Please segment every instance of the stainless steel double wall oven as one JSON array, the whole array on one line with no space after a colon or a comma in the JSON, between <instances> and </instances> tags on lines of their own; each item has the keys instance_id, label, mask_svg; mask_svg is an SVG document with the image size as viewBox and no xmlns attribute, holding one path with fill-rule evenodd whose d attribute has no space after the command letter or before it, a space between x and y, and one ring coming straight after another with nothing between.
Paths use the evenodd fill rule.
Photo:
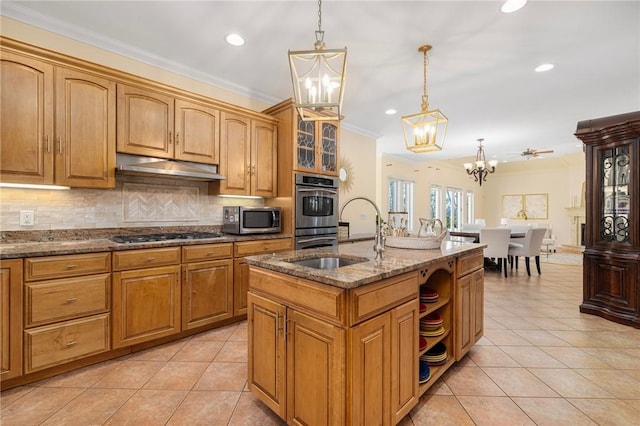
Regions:
<instances>
[{"instance_id":1,"label":"stainless steel double wall oven","mask_svg":"<svg viewBox=\"0 0 640 426\"><path fill-rule=\"evenodd\" d=\"M296 187L295 192L295 249L301 249L322 247L337 246L338 207L338 178L329 176L296 173L295 178Z\"/></svg>"}]
</instances>

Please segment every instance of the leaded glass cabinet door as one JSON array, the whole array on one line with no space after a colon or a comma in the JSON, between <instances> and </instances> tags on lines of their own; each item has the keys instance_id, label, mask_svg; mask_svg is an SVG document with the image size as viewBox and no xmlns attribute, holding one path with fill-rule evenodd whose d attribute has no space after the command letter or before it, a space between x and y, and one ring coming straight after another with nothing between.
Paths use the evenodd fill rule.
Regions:
<instances>
[{"instance_id":1,"label":"leaded glass cabinet door","mask_svg":"<svg viewBox=\"0 0 640 426\"><path fill-rule=\"evenodd\" d=\"M321 154L322 164L322 171L329 172L337 172L337 126L334 124L326 122L322 122Z\"/></svg>"},{"instance_id":2,"label":"leaded glass cabinet door","mask_svg":"<svg viewBox=\"0 0 640 426\"><path fill-rule=\"evenodd\" d=\"M316 126L316 122L312 121L303 121L298 116L298 126L296 150L297 150L297 168L316 170L316 134L315 130Z\"/></svg>"},{"instance_id":3,"label":"leaded glass cabinet door","mask_svg":"<svg viewBox=\"0 0 640 426\"><path fill-rule=\"evenodd\" d=\"M630 195L630 148L629 144L603 149L598 152L599 156L601 186L600 193L600 222L598 236L599 242L628 243L630 239L630 226L629 219L631 202Z\"/></svg>"}]
</instances>

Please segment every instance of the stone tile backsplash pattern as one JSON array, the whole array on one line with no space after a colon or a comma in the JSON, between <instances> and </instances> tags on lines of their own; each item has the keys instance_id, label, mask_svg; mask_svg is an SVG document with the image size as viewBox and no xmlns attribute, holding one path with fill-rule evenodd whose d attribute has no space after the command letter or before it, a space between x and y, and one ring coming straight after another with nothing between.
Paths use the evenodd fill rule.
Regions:
<instances>
[{"instance_id":1,"label":"stone tile backsplash pattern","mask_svg":"<svg viewBox=\"0 0 640 426\"><path fill-rule=\"evenodd\" d=\"M181 180L159 179L130 176L118 176L116 188L112 190L98 189L72 189L67 191L0 188L0 231L77 229L84 228L109 228L196 225L222 225L222 205L262 206L265 202L261 199L225 198L208 194L208 186L206 182L193 182ZM35 225L29 227L19 226L19 210L33 210L35 214Z\"/></svg>"}]
</instances>

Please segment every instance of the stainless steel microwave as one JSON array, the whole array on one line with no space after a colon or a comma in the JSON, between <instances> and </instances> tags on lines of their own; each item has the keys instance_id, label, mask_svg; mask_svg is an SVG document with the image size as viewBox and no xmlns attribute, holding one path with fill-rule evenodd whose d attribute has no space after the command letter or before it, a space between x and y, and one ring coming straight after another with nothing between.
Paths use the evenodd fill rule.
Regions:
<instances>
[{"instance_id":1,"label":"stainless steel microwave","mask_svg":"<svg viewBox=\"0 0 640 426\"><path fill-rule=\"evenodd\" d=\"M222 232L232 234L252 234L275 233L281 232L281 212L279 207L254 207L232 206L223 206L223 225Z\"/></svg>"}]
</instances>

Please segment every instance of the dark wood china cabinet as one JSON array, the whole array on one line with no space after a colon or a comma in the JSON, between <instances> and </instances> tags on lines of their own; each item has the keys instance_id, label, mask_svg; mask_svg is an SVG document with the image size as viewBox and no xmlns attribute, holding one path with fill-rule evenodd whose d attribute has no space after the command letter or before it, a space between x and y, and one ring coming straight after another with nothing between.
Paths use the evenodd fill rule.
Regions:
<instances>
[{"instance_id":1,"label":"dark wood china cabinet","mask_svg":"<svg viewBox=\"0 0 640 426\"><path fill-rule=\"evenodd\" d=\"M575 135L585 143L586 165L586 223L583 280L584 300L580 307L581 312L598 315L610 320L640 328L640 116L640 111L608 117L579 121Z\"/></svg>"}]
</instances>

